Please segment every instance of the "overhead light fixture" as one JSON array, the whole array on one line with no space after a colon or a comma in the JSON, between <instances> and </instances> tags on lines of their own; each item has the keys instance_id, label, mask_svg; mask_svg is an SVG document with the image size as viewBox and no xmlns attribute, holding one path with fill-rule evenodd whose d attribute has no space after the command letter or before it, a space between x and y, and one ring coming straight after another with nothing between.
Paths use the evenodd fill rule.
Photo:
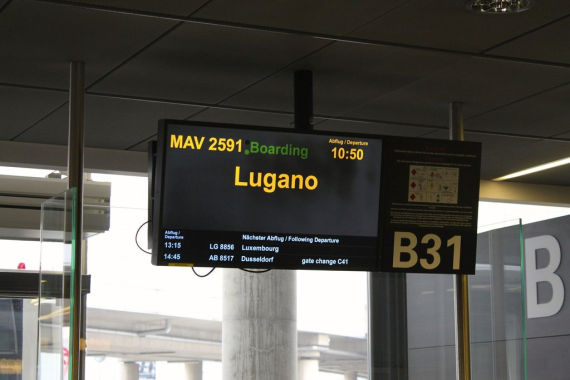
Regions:
<instances>
[{"instance_id":1,"label":"overhead light fixture","mask_svg":"<svg viewBox=\"0 0 570 380\"><path fill-rule=\"evenodd\" d=\"M467 9L474 12L488 14L504 14L519 13L530 9L534 4L533 0L469 0L465 3Z\"/></svg>"},{"instance_id":2,"label":"overhead light fixture","mask_svg":"<svg viewBox=\"0 0 570 380\"><path fill-rule=\"evenodd\" d=\"M570 157L566 157L566 158L554 161L533 167L493 179L493 181L501 181L513 178L530 174L537 172L542 171L561 166L565 165L570 164Z\"/></svg>"}]
</instances>

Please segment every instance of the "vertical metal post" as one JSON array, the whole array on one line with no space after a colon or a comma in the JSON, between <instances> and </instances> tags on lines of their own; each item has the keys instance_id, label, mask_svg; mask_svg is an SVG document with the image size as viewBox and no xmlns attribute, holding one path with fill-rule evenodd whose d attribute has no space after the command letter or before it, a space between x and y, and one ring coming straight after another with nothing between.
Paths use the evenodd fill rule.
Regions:
<instances>
[{"instance_id":1,"label":"vertical metal post","mask_svg":"<svg viewBox=\"0 0 570 380\"><path fill-rule=\"evenodd\" d=\"M369 318L369 334L368 341L369 363L369 380L408 380L408 344L407 321L407 294L406 273L370 272L368 278Z\"/></svg>"},{"instance_id":2,"label":"vertical metal post","mask_svg":"<svg viewBox=\"0 0 570 380\"><path fill-rule=\"evenodd\" d=\"M71 301L70 352L71 380L79 380L82 372L82 362L84 347L82 319L83 311L82 292L81 285L83 265L82 249L83 201L83 175L84 165L83 161L84 151L84 62L71 62L70 67L69 112L68 150L68 187L77 189L72 205L75 215L72 228L73 236L72 268L74 268L72 276L70 297Z\"/></svg>"},{"instance_id":3,"label":"vertical metal post","mask_svg":"<svg viewBox=\"0 0 570 380\"><path fill-rule=\"evenodd\" d=\"M468 287L468 275L455 275L455 300L456 348L457 370L457 378L460 380L471 380L470 344L469 302ZM464 141L464 133L462 109L462 102L450 102L449 123L449 140Z\"/></svg>"},{"instance_id":4,"label":"vertical metal post","mask_svg":"<svg viewBox=\"0 0 570 380\"><path fill-rule=\"evenodd\" d=\"M294 93L295 129L304 130L313 130L313 80L312 71L305 70L295 71L294 78Z\"/></svg>"}]
</instances>

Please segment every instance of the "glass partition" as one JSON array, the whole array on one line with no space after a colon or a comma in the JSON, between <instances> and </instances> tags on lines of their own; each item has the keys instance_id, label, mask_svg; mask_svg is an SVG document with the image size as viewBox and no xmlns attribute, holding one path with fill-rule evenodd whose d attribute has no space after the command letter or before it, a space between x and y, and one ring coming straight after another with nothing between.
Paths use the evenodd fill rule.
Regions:
<instances>
[{"instance_id":1,"label":"glass partition","mask_svg":"<svg viewBox=\"0 0 570 380\"><path fill-rule=\"evenodd\" d=\"M151 265L147 242L147 219L146 178L111 176L93 176L104 181L113 180L109 229L88 237L88 273L92 276L91 291L87 298L87 344L86 373L94 379L99 377L123 379L126 373L138 371L140 379L182 379L191 369L201 368L204 380L222 380L221 350L223 269L217 269L205 278L197 277L189 267L158 267ZM299 365L313 375L312 380L344 379L347 374L356 379L367 378L367 281L365 272L297 271L297 320ZM209 273L210 268L194 268L199 275Z\"/></svg>"},{"instance_id":2,"label":"glass partition","mask_svg":"<svg viewBox=\"0 0 570 380\"><path fill-rule=\"evenodd\" d=\"M408 363L410 380L456 380L454 300L454 279L452 275L425 274L406 274L407 290L407 318L408 340Z\"/></svg>"},{"instance_id":3,"label":"glass partition","mask_svg":"<svg viewBox=\"0 0 570 380\"><path fill-rule=\"evenodd\" d=\"M525 345L526 321L524 289L524 265L522 247L522 226L520 220L502 223L502 227L478 234L476 275L471 277L469 282L470 300L472 374L473 380L502 379L526 379Z\"/></svg>"},{"instance_id":4,"label":"glass partition","mask_svg":"<svg viewBox=\"0 0 570 380\"><path fill-rule=\"evenodd\" d=\"M40 234L41 248L39 275L38 322L38 363L37 380L67 380L70 361L69 340L70 313L69 280L71 272L71 260L72 238L71 230L73 214L72 209L74 190L68 190L60 195L43 202L41 208L41 230Z\"/></svg>"},{"instance_id":5,"label":"glass partition","mask_svg":"<svg viewBox=\"0 0 570 380\"><path fill-rule=\"evenodd\" d=\"M87 337L86 380L138 378L150 380L179 379L200 368L204 380L221 380L222 270L217 269L205 279L195 276L191 268L160 268L150 265L150 256L138 248L146 249L146 177L103 176L103 181L113 181L112 207L86 202L86 231L88 254L88 271L93 277L87 304ZM65 379L69 363L69 275L71 263L71 192L43 203L41 243L16 237L0 240L0 290L0 376L1 380ZM520 220L506 224L485 226L479 235L477 273L470 278L472 365L474 379L526 379L526 322L529 335L529 372L532 379L534 373L551 373L552 357L557 355L562 366L564 353L555 343L566 339L568 307L567 302L555 316L525 320L524 270L521 254ZM297 271L297 318L299 365L317 380L368 379L367 280L364 272ZM407 279L407 319L409 358L409 379L455 379L454 276L408 274ZM493 204L480 207L485 221L501 219L489 216L491 210L511 216L520 212L526 223L567 214L569 209L559 208L538 213L538 206ZM562 252L567 249L567 219L524 228L528 239L554 235ZM547 302L552 292L546 283L539 283L536 302ZM536 251L536 270L547 265L547 255L542 248ZM556 275L566 281L568 264L563 258ZM551 352L544 348L544 340L556 340ZM195 268L199 274L206 274L209 268ZM562 332L552 334L556 327Z\"/></svg>"},{"instance_id":6,"label":"glass partition","mask_svg":"<svg viewBox=\"0 0 570 380\"><path fill-rule=\"evenodd\" d=\"M151 379L183 378L190 367L200 364L204 380L221 380L223 269L218 268L205 278L197 277L189 267L159 267L151 265L147 244L147 210L142 208L112 206L110 210L110 228L106 231L90 236L87 241L88 272L91 276L91 288L87 300L87 331L86 372L93 377L138 371L140 378ZM364 379L367 375L367 281L365 272L297 271L297 306L298 350L300 365L312 360L315 364L313 379L344 379L345 373L354 373L354 378ZM211 268L195 268L196 274L205 275Z\"/></svg>"},{"instance_id":7,"label":"glass partition","mask_svg":"<svg viewBox=\"0 0 570 380\"><path fill-rule=\"evenodd\" d=\"M469 277L471 356L472 378L484 380L525 379L525 329L524 294L524 270L521 241L522 237L521 222L518 220L486 228L492 230L478 234L476 273ZM454 278L450 275L407 274L409 368L409 379L452 380L456 378L455 333Z\"/></svg>"}]
</instances>

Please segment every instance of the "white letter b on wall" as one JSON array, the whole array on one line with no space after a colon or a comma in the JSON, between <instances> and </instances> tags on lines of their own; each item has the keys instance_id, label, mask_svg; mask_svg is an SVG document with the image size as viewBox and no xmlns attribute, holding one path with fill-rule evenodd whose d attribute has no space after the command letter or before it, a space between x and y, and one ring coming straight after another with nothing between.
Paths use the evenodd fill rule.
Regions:
<instances>
[{"instance_id":1,"label":"white letter b on wall","mask_svg":"<svg viewBox=\"0 0 570 380\"><path fill-rule=\"evenodd\" d=\"M547 317L557 314L560 310L563 304L564 298L564 288L562 280L558 275L554 273L559 267L561 260L561 249L557 240L552 235L544 235L525 239L525 255L527 295L527 318L534 318ZM552 297L548 302L542 303L538 303L538 282L548 282L552 288ZM549 261L547 266L543 268L537 269L537 265L536 254L538 249L543 249L548 253Z\"/></svg>"}]
</instances>

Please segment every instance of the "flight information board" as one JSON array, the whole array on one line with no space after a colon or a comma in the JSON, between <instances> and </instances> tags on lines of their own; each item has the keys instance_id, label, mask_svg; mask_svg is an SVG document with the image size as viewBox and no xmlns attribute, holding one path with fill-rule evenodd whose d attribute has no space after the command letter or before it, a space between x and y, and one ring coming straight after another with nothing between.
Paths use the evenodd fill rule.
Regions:
<instances>
[{"instance_id":1,"label":"flight information board","mask_svg":"<svg viewBox=\"0 0 570 380\"><path fill-rule=\"evenodd\" d=\"M157 148L152 261L154 265L183 265L219 267L349 270L377 270L379 263L379 220L382 149L382 138L300 132L172 121L162 121L159 127Z\"/></svg>"}]
</instances>

